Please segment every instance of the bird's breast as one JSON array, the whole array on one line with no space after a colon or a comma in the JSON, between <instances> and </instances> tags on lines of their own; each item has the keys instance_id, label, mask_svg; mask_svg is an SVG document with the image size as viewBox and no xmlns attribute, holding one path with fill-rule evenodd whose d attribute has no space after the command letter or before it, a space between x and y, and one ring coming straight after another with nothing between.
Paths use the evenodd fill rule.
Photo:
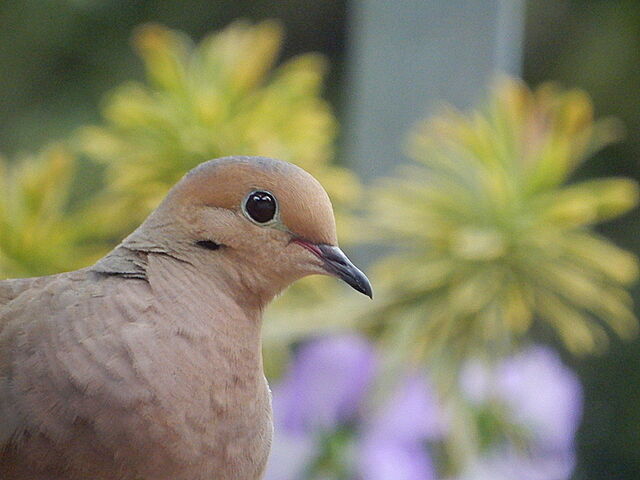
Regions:
<instances>
[{"instance_id":1,"label":"bird's breast","mask_svg":"<svg viewBox=\"0 0 640 480\"><path fill-rule=\"evenodd\" d=\"M217 478L243 480L257 478L268 456L272 433L270 392L263 373L259 339L252 341L218 329L206 334L198 334L182 329L152 329L154 333L132 330L125 335L133 350L139 337L155 336L154 349L142 349L133 354L134 368L149 387L154 401L142 407L140 416L149 420L150 441L160 448L169 445L165 455L180 467L181 476L188 470L193 470L188 478L210 478L215 473ZM208 477L202 472L212 472Z\"/></svg>"},{"instance_id":2,"label":"bird's breast","mask_svg":"<svg viewBox=\"0 0 640 480\"><path fill-rule=\"evenodd\" d=\"M244 314L222 295L217 298L193 295L198 281L183 279L162 295L145 281L110 278L91 282L91 295L79 298L63 276L64 290L53 296L46 314L30 317L18 324L11 323L3 332L6 342L20 346L5 351L6 359L0 377L12 380L4 385L7 401L18 414L15 455L0 465L0 477L6 478L5 470L29 472L10 479L38 478L41 472L61 472L53 477L68 480L135 480L140 478L158 480L257 480L266 462L272 434L270 394L262 370L259 318ZM15 303L15 316L29 305L27 301Z\"/></svg>"}]
</instances>

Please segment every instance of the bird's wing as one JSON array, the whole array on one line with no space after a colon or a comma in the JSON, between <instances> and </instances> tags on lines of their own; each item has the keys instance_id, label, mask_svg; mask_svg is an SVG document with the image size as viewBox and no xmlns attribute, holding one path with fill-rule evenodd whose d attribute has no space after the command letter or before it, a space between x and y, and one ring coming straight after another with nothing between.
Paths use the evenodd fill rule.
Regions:
<instances>
[{"instance_id":1,"label":"bird's wing","mask_svg":"<svg viewBox=\"0 0 640 480\"><path fill-rule=\"evenodd\" d=\"M148 401L149 393L136 375L127 347L118 336L122 329L143 315L151 301L150 290L146 281L118 272L98 272L92 268L41 278L0 282L0 463L12 461L2 454L13 455L24 447L33 450L34 438L41 434L58 445L80 444L89 437L87 432L93 428L91 420L108 406L114 411L125 412L133 403Z\"/></svg>"},{"instance_id":2,"label":"bird's wing","mask_svg":"<svg viewBox=\"0 0 640 480\"><path fill-rule=\"evenodd\" d=\"M59 326L67 323L65 319L71 318L70 308L74 305L78 305L81 291L85 290L84 294L92 295L86 288L87 269L52 276L0 281L0 464L2 460L2 450L17 437L30 434L28 425L31 421L20 396L25 390L19 386L27 378L32 381L34 390L55 381L55 375L51 375L50 366L56 363L55 348L59 348L61 342L65 340L58 334ZM49 351L43 351L36 345L51 344Z\"/></svg>"},{"instance_id":3,"label":"bird's wing","mask_svg":"<svg viewBox=\"0 0 640 480\"><path fill-rule=\"evenodd\" d=\"M6 305L17 297L22 293L39 284L46 282L48 277L34 277L36 278L13 279L4 280L0 281L0 319L3 319L2 311L2 307Z\"/></svg>"},{"instance_id":4,"label":"bird's wing","mask_svg":"<svg viewBox=\"0 0 640 480\"><path fill-rule=\"evenodd\" d=\"M136 296L130 284L146 284L145 255L120 246L93 266L85 269L50 276L0 281L0 464L4 447L17 443L18 439L47 427L50 416L52 421L65 422L59 415L58 421L46 409L52 409L51 402L68 401L94 381L104 380L101 375L120 381L130 375L130 366L121 360L128 354L105 326L115 317L141 314L147 305L144 295ZM122 390L128 397L126 401L145 394L123 385ZM100 363L116 363L109 372L98 369ZM26 401L27 392L38 391L37 398ZM44 419L35 420L34 410L40 410ZM117 309L127 303L129 312ZM135 305L131 308L131 300L135 298ZM51 394L58 398L44 398Z\"/></svg>"},{"instance_id":5,"label":"bird's wing","mask_svg":"<svg viewBox=\"0 0 640 480\"><path fill-rule=\"evenodd\" d=\"M60 275L19 279L12 279L0 281L0 452L17 432L24 428L24 418L16 408L11 386L13 377L11 359L16 348L21 348L19 341L22 327L27 325L40 314L50 309L43 300L47 296L46 292L48 287L60 281Z\"/></svg>"}]
</instances>

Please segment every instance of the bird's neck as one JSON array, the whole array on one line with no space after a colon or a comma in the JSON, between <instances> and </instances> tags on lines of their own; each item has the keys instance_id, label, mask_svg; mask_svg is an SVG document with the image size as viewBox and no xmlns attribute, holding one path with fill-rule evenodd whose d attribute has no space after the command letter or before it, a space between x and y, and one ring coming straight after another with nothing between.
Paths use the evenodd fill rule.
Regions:
<instances>
[{"instance_id":1,"label":"bird's neck","mask_svg":"<svg viewBox=\"0 0 640 480\"><path fill-rule=\"evenodd\" d=\"M214 257L215 253L204 252L190 254L187 261L177 256L160 253L148 253L146 261L146 271L147 279L152 289L159 291L170 289L184 296L175 300L183 303L185 301L218 305L220 309L232 312L237 310L242 312L253 321L259 324L262 318L262 312L272 297L271 293L252 288L244 279L244 274L240 274L236 268L229 264L229 260L223 257Z\"/></svg>"},{"instance_id":2,"label":"bird's neck","mask_svg":"<svg viewBox=\"0 0 640 480\"><path fill-rule=\"evenodd\" d=\"M253 298L239 298L238 291L234 291L224 274L213 274L204 272L198 267L164 255L149 254L147 272L149 285L154 292L162 292L155 295L158 309L164 312L162 325L156 326L160 332L165 332L159 337L174 338L177 331L183 342L189 343L189 350L198 352L206 360L199 369L205 391L210 389L207 385L212 382L226 390L231 387L227 384L234 378L240 378L242 382L232 388L240 389L238 395L255 395L255 388L262 388L263 381L262 338L262 305ZM179 357L174 363L180 363ZM234 365L228 368L224 365Z\"/></svg>"},{"instance_id":3,"label":"bird's neck","mask_svg":"<svg viewBox=\"0 0 640 480\"><path fill-rule=\"evenodd\" d=\"M254 252L251 258L246 258L240 253L225 245L214 251L196 243L193 239L185 235L184 229L174 223L163 220L167 216L161 213L162 206L147 218L143 224L131 234L115 249L96 264L92 270L103 273L131 278L139 278L152 281L150 274L166 268L172 271L172 274L187 273L189 282L197 282L203 294L205 288L222 290L240 306L260 314L272 299L279 294L295 279L282 277L273 272L267 273L261 266L260 260L265 260L266 252ZM155 262L152 266L151 258Z\"/></svg>"}]
</instances>

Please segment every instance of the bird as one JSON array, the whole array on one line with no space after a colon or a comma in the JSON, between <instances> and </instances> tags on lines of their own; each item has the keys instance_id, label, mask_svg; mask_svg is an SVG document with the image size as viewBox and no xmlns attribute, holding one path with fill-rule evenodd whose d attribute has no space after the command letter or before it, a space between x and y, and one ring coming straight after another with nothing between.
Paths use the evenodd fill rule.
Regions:
<instances>
[{"instance_id":1,"label":"bird","mask_svg":"<svg viewBox=\"0 0 640 480\"><path fill-rule=\"evenodd\" d=\"M262 316L266 306L290 284L313 273L334 276L372 299L372 284L338 247L333 207L325 190L313 176L291 163L263 157L235 156L206 161L184 175L140 226L104 257L88 268L43 277L0 280L0 480L259 480L263 475L273 433L270 389L264 374L261 347Z\"/></svg>"}]
</instances>

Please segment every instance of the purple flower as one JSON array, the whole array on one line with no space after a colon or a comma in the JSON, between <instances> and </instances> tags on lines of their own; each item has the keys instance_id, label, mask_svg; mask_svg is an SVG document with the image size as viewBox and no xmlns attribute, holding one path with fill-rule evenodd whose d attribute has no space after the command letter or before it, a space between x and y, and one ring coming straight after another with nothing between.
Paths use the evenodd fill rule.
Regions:
<instances>
[{"instance_id":1,"label":"purple flower","mask_svg":"<svg viewBox=\"0 0 640 480\"><path fill-rule=\"evenodd\" d=\"M273 398L275 429L274 444L264 480L303 480L307 470L319 454L321 438L325 434L330 434L346 422L359 421L358 436L352 440L349 450L355 455L352 466L358 478L365 480L435 480L435 472L425 442L441 437L444 427L433 395L424 377L417 375L407 377L382 409L364 419L360 417L366 393L375 373L375 353L371 344L362 337L353 334L319 339L304 344L296 353L290 370L274 389Z\"/></svg>"},{"instance_id":2,"label":"purple flower","mask_svg":"<svg viewBox=\"0 0 640 480\"><path fill-rule=\"evenodd\" d=\"M511 444L496 445L470 465L460 478L464 480L505 479L518 478L524 480L560 480L569 478L574 467L575 457L573 450L574 438L582 413L582 389L577 377L561 361L557 353L547 347L533 346L503 361L492 369L478 362L470 362L462 372L461 383L462 389L469 400L479 406L489 403L497 404L503 409L509 421L526 432L530 441L526 448L517 448Z\"/></svg>"},{"instance_id":3,"label":"purple flower","mask_svg":"<svg viewBox=\"0 0 640 480\"><path fill-rule=\"evenodd\" d=\"M417 375L411 375L404 380L395 394L390 398L385 407L372 417L372 421L364 427L359 447L357 466L359 477L364 480L430 480L436 478L435 470L427 450L426 441L441 438L445 429L444 423L434 395L424 377Z\"/></svg>"},{"instance_id":4,"label":"purple flower","mask_svg":"<svg viewBox=\"0 0 640 480\"><path fill-rule=\"evenodd\" d=\"M512 414L514 422L527 428L534 436L534 442L547 448L564 449L572 448L575 434L582 416L582 388L575 374L563 365L558 355L548 348L538 346L529 348L502 364L498 372L498 388L501 399L506 403Z\"/></svg>"},{"instance_id":5,"label":"purple flower","mask_svg":"<svg viewBox=\"0 0 640 480\"><path fill-rule=\"evenodd\" d=\"M456 480L561 480L570 478L575 464L575 457L573 452L569 451L538 453L518 451L509 445L489 452L467 467L466 471Z\"/></svg>"},{"instance_id":6,"label":"purple flower","mask_svg":"<svg viewBox=\"0 0 640 480\"><path fill-rule=\"evenodd\" d=\"M359 447L358 466L358 478L362 480L436 480L435 470L425 445L419 442L415 442L408 445L392 441L387 442L365 437Z\"/></svg>"},{"instance_id":7,"label":"purple flower","mask_svg":"<svg viewBox=\"0 0 640 480\"><path fill-rule=\"evenodd\" d=\"M272 449L264 480L303 480L305 471L319 453L319 438L321 434L333 432L343 423L354 419L363 402L367 389L372 382L375 370L375 353L370 343L362 337L354 335L321 338L305 343L296 353L290 370L273 390L273 401L275 432Z\"/></svg>"},{"instance_id":8,"label":"purple flower","mask_svg":"<svg viewBox=\"0 0 640 480\"><path fill-rule=\"evenodd\" d=\"M386 406L375 415L367 430L367 435L395 441L401 443L408 443L438 439L442 437L446 427L443 413L439 407L437 400L430 385L422 375L411 375L401 382L397 391L390 398Z\"/></svg>"},{"instance_id":9,"label":"purple flower","mask_svg":"<svg viewBox=\"0 0 640 480\"><path fill-rule=\"evenodd\" d=\"M265 473L264 480L303 480L305 471L317 454L318 446L316 439L312 436L305 434L298 434L286 431L276 426L272 446Z\"/></svg>"},{"instance_id":10,"label":"purple flower","mask_svg":"<svg viewBox=\"0 0 640 480\"><path fill-rule=\"evenodd\" d=\"M351 335L323 338L306 343L297 353L291 370L274 390L273 399L276 425L284 430L297 433L323 431L332 431L340 424L353 419L374 376L375 364L374 350L370 343L362 337Z\"/></svg>"}]
</instances>

